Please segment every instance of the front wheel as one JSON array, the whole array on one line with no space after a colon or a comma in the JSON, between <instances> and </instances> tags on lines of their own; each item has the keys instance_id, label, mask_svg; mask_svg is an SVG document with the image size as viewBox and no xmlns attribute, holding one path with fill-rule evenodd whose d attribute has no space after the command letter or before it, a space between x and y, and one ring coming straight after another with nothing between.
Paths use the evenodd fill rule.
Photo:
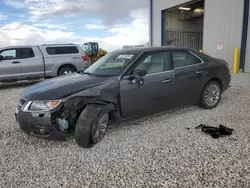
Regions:
<instances>
[{"instance_id":1,"label":"front wheel","mask_svg":"<svg viewBox=\"0 0 250 188\"><path fill-rule=\"evenodd\" d=\"M105 135L108 125L109 121L109 117L108 112L104 111L104 106L95 104L90 104L83 110L78 119L76 124L75 131L75 140L78 145L85 148L88 148L101 141L102 139Z\"/></svg>"},{"instance_id":2,"label":"front wheel","mask_svg":"<svg viewBox=\"0 0 250 188\"><path fill-rule=\"evenodd\" d=\"M220 102L221 96L221 87L219 83L215 81L212 81L208 83L203 90L201 97L201 101L202 107L206 108L207 109L211 109L217 107L218 103Z\"/></svg>"}]
</instances>

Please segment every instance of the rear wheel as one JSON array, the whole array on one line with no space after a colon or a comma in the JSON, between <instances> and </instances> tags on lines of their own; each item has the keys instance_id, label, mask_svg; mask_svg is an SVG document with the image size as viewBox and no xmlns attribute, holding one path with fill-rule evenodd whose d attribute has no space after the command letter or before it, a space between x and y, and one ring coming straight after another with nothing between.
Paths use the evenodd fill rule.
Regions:
<instances>
[{"instance_id":1,"label":"rear wheel","mask_svg":"<svg viewBox=\"0 0 250 188\"><path fill-rule=\"evenodd\" d=\"M86 107L82 112L77 121L75 129L75 140L78 145L85 148L88 148L101 141L103 137L104 137L108 126L109 120L109 116L108 112L103 111L104 106L100 105L92 104Z\"/></svg>"},{"instance_id":2,"label":"rear wheel","mask_svg":"<svg viewBox=\"0 0 250 188\"><path fill-rule=\"evenodd\" d=\"M201 103L203 107L207 109L211 109L217 107L218 103L220 102L221 96L221 87L219 83L215 81L212 81L208 83L203 90L201 98Z\"/></svg>"},{"instance_id":3,"label":"rear wheel","mask_svg":"<svg viewBox=\"0 0 250 188\"><path fill-rule=\"evenodd\" d=\"M60 76L75 72L75 70L73 68L69 67L64 67L62 68L61 68L58 74L58 76Z\"/></svg>"}]
</instances>

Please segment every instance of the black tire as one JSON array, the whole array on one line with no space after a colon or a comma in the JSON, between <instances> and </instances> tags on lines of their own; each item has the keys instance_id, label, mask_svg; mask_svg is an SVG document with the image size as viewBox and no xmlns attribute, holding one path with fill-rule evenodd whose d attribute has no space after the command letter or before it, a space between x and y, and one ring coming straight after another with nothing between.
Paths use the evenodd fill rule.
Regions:
<instances>
[{"instance_id":1,"label":"black tire","mask_svg":"<svg viewBox=\"0 0 250 188\"><path fill-rule=\"evenodd\" d=\"M79 117L76 124L75 131L75 135L74 135L76 143L80 146L84 148L89 148L96 144L104 137L106 130L100 139L100 140L96 141L93 139L95 131L96 131L98 123L100 118L104 116L108 116L108 112L104 112L104 106L95 104L91 104L87 106L86 107L82 112Z\"/></svg>"},{"instance_id":2,"label":"black tire","mask_svg":"<svg viewBox=\"0 0 250 188\"><path fill-rule=\"evenodd\" d=\"M65 75L66 72L71 73L75 72L75 70L71 67L64 67L60 69L58 73L58 77L59 76Z\"/></svg>"},{"instance_id":3,"label":"black tire","mask_svg":"<svg viewBox=\"0 0 250 188\"><path fill-rule=\"evenodd\" d=\"M211 109L216 108L219 103L221 98L222 90L220 84L216 81L212 81L208 83L204 88L201 95L201 99L200 103L203 108L207 109ZM209 91L208 91L210 87L214 88L213 87L217 89L215 90L219 90L217 91L219 92L215 91L216 93L214 97L213 96L214 100L213 102L208 102L208 100L206 96L208 95Z\"/></svg>"}]
</instances>

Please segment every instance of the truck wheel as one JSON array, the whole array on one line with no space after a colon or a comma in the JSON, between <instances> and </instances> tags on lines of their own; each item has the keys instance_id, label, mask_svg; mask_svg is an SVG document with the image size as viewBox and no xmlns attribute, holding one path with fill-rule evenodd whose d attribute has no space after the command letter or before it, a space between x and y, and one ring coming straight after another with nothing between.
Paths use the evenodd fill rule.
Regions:
<instances>
[{"instance_id":1,"label":"truck wheel","mask_svg":"<svg viewBox=\"0 0 250 188\"><path fill-rule=\"evenodd\" d=\"M82 112L79 117L76 124L75 131L75 140L78 145L82 147L87 148L91 147L101 141L102 139L105 135L107 128L109 120L109 116L108 112L104 112L103 110L104 106L100 105L93 104L86 106L86 107Z\"/></svg>"},{"instance_id":2,"label":"truck wheel","mask_svg":"<svg viewBox=\"0 0 250 188\"><path fill-rule=\"evenodd\" d=\"M219 83L215 81L210 81L205 87L202 92L201 99L201 104L203 108L208 109L212 109L216 107L220 101L221 97L221 87Z\"/></svg>"},{"instance_id":3,"label":"truck wheel","mask_svg":"<svg viewBox=\"0 0 250 188\"><path fill-rule=\"evenodd\" d=\"M75 72L75 70L73 68L69 67L64 67L60 69L58 75L59 76L65 75L71 73Z\"/></svg>"}]
</instances>

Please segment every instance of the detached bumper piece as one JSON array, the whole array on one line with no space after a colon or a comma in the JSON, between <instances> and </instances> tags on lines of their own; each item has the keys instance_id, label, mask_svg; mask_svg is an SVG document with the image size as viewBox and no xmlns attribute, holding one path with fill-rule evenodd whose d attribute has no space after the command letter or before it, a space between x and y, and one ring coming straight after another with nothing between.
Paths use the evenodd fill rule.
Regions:
<instances>
[{"instance_id":1,"label":"detached bumper piece","mask_svg":"<svg viewBox=\"0 0 250 188\"><path fill-rule=\"evenodd\" d=\"M15 115L16 119L19 124L20 128L26 133L30 135L46 139L47 140L53 140L62 141L66 141L67 135L56 128L55 125L52 124L51 119L51 115L49 114L43 114L42 118L40 115L40 114L29 113L20 111L16 114Z\"/></svg>"},{"instance_id":2,"label":"detached bumper piece","mask_svg":"<svg viewBox=\"0 0 250 188\"><path fill-rule=\"evenodd\" d=\"M202 131L206 133L211 135L214 139L216 139L223 136L228 136L232 135L232 131L233 133L234 129L229 128L223 125L219 125L219 127L215 127L209 126L202 124L201 124L195 128L197 129L201 128Z\"/></svg>"}]
</instances>

